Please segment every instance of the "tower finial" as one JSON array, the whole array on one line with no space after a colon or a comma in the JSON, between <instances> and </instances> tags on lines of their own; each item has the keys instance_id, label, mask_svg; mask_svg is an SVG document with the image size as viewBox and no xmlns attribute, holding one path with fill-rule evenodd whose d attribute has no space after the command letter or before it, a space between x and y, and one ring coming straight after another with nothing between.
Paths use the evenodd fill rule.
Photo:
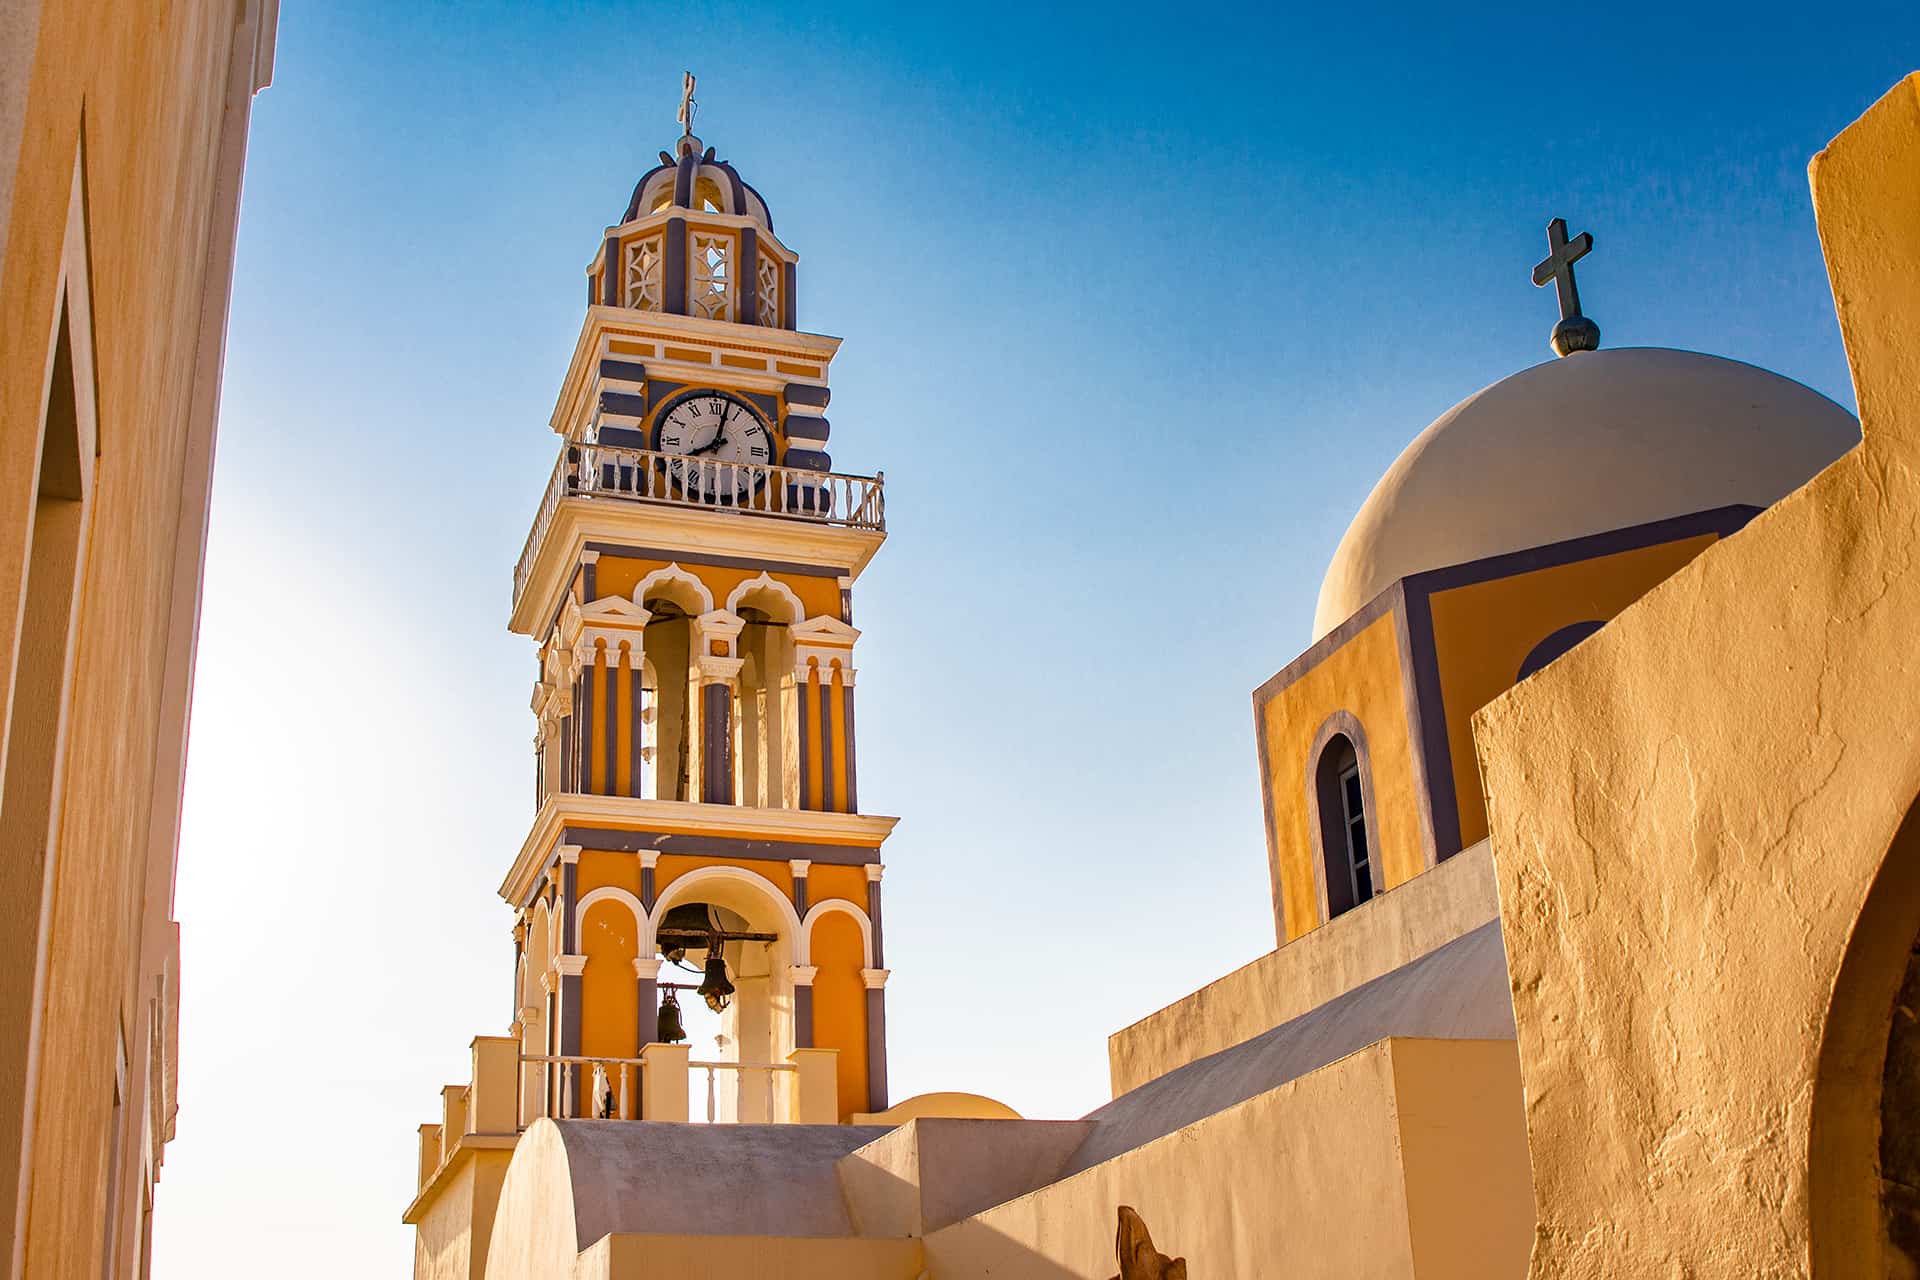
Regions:
<instances>
[{"instance_id":1,"label":"tower finial","mask_svg":"<svg viewBox=\"0 0 1920 1280\"><path fill-rule=\"evenodd\" d=\"M1550 252L1547 258L1533 268L1532 279L1536 287L1544 286L1551 280L1557 284L1561 318L1552 331L1550 343L1557 355L1564 357L1576 351L1596 350L1599 345L1600 331L1596 323L1582 314L1573 267L1574 263L1591 251L1594 242L1591 234L1584 232L1569 241L1565 218L1555 217L1550 222L1547 230Z\"/></svg>"},{"instance_id":2,"label":"tower finial","mask_svg":"<svg viewBox=\"0 0 1920 1280\"><path fill-rule=\"evenodd\" d=\"M683 137L692 136L694 119L697 108L697 103L694 96L697 77L690 71L683 73L683 94L677 117L678 122L683 126Z\"/></svg>"}]
</instances>

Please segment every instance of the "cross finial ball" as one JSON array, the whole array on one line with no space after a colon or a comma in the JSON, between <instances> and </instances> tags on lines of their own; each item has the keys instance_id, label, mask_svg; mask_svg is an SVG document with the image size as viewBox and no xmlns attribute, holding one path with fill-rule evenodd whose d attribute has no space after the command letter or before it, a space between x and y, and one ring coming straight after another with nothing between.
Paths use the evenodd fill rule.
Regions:
<instances>
[{"instance_id":1,"label":"cross finial ball","mask_svg":"<svg viewBox=\"0 0 1920 1280\"><path fill-rule=\"evenodd\" d=\"M1551 345L1556 354L1564 357L1574 352L1597 349L1600 335L1598 325L1582 314L1573 264L1592 250L1593 242L1592 234L1584 232L1569 240L1565 218L1556 217L1550 221L1547 230L1550 251L1548 257L1534 267L1532 277L1535 287L1542 287L1551 281L1556 283L1561 316L1551 335Z\"/></svg>"}]
</instances>

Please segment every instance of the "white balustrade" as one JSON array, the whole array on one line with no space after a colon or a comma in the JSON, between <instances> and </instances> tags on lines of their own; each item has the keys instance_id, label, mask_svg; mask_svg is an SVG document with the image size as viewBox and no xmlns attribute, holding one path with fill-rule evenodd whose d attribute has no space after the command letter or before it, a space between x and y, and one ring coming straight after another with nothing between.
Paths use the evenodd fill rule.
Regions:
<instances>
[{"instance_id":1,"label":"white balustrade","mask_svg":"<svg viewBox=\"0 0 1920 1280\"><path fill-rule=\"evenodd\" d=\"M528 573L561 502L573 498L640 502L730 512L745 516L802 520L844 527L884 531L884 476L868 477L608 445L569 443L561 451L515 571L515 601L524 589Z\"/></svg>"},{"instance_id":2,"label":"white balustrade","mask_svg":"<svg viewBox=\"0 0 1920 1280\"><path fill-rule=\"evenodd\" d=\"M540 1116L601 1119L639 1119L633 1087L639 1080L643 1059L573 1055L521 1055L520 1062L523 1084L531 1071L537 1085L517 1091L520 1098L536 1097L542 1103L539 1116L527 1115L524 1102L519 1109L518 1126L521 1130ZM752 1073L763 1073L766 1124L777 1122L776 1083L778 1073L798 1073L796 1063L750 1063L726 1061L689 1061L687 1066L706 1071L706 1121L719 1124L719 1071L735 1072L735 1100L744 1097ZM576 1106L576 1078L588 1105ZM736 1118L740 1109L736 1100Z\"/></svg>"}]
</instances>

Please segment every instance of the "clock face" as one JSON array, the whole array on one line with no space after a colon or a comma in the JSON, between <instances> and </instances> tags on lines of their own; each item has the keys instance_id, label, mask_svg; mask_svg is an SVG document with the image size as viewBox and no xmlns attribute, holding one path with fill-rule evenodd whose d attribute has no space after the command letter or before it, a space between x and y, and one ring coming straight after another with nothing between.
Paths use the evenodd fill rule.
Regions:
<instances>
[{"instance_id":1,"label":"clock face","mask_svg":"<svg viewBox=\"0 0 1920 1280\"><path fill-rule=\"evenodd\" d=\"M765 483L774 458L774 439L764 420L745 400L720 391L697 391L683 394L670 402L662 413L656 433L657 451L681 456L670 459L666 467L671 477L687 496L725 503L744 501Z\"/></svg>"}]
</instances>

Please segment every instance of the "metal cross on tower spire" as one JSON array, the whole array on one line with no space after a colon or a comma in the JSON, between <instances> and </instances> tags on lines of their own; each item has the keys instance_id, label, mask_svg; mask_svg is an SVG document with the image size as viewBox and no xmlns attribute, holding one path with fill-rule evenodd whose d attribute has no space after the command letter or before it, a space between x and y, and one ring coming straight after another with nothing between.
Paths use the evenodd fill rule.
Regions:
<instances>
[{"instance_id":1,"label":"metal cross on tower spire","mask_svg":"<svg viewBox=\"0 0 1920 1280\"><path fill-rule=\"evenodd\" d=\"M694 97L696 77L690 70L683 74L683 94L677 117L683 128L683 136L691 136L693 131L693 123L698 104Z\"/></svg>"},{"instance_id":2,"label":"metal cross on tower spire","mask_svg":"<svg viewBox=\"0 0 1920 1280\"><path fill-rule=\"evenodd\" d=\"M1600 333L1597 324L1582 314L1573 264L1592 250L1593 242L1592 234L1583 232L1569 241L1565 219L1557 217L1550 221L1547 231L1550 250L1549 256L1533 268L1532 279L1536 287L1544 286L1551 280L1557 284L1561 318L1552 331L1551 345L1556 354L1564 357L1574 352L1598 349Z\"/></svg>"}]
</instances>

